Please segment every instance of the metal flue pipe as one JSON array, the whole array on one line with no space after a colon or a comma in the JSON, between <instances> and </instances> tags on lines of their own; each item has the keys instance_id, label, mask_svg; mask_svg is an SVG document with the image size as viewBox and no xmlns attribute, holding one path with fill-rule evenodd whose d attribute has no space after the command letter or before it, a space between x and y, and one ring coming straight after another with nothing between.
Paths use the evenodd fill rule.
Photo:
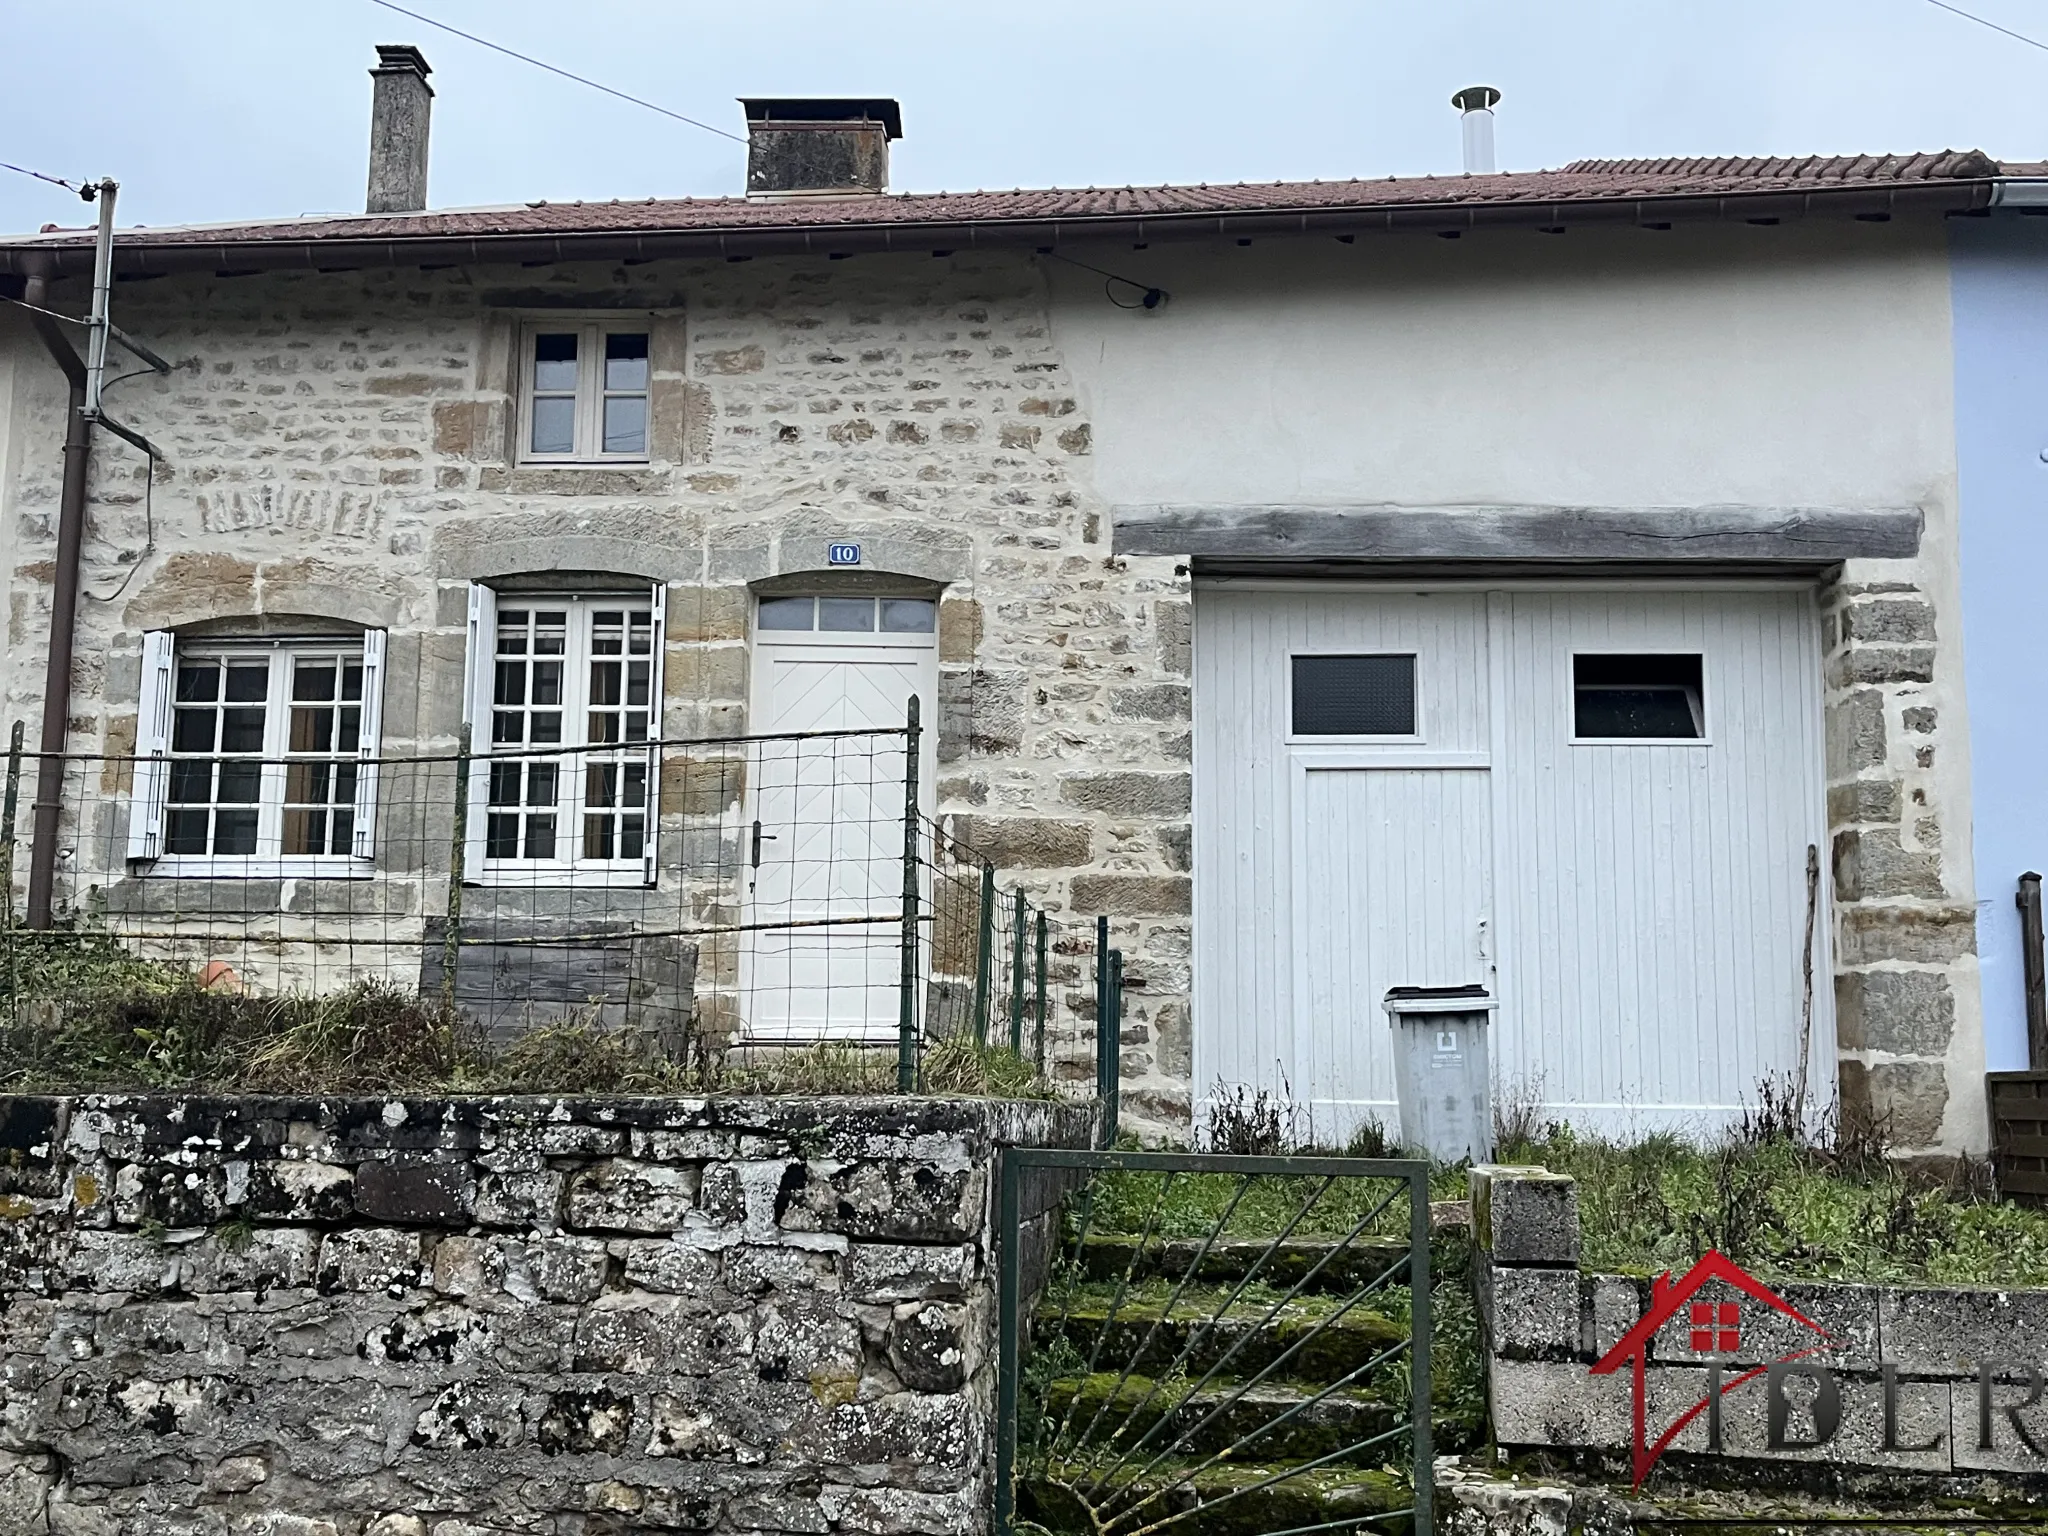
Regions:
<instances>
[{"instance_id":1,"label":"metal flue pipe","mask_svg":"<svg viewBox=\"0 0 2048 1536\"><path fill-rule=\"evenodd\" d=\"M1469 174L1494 174L1496 170L1493 108L1502 97L1498 90L1488 86L1471 86L1456 92L1450 101L1462 112L1463 170Z\"/></svg>"}]
</instances>

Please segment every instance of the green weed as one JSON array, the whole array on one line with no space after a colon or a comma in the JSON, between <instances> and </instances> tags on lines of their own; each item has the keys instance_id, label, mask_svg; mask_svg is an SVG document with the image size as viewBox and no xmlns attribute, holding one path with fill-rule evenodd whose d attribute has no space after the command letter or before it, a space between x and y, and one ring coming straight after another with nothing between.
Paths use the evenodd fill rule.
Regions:
<instances>
[{"instance_id":1,"label":"green weed","mask_svg":"<svg viewBox=\"0 0 2048 1536\"><path fill-rule=\"evenodd\" d=\"M1641 1274L1683 1269L1712 1248L1766 1278L1957 1284L2048 1285L2048 1214L1997 1203L1973 1188L1933 1186L1881 1158L1802 1141L1780 1131L1751 1138L1738 1134L1705 1149L1664 1134L1627 1145L1580 1137L1557 1127L1502 1150L1502 1161L1541 1165L1576 1178L1586 1267Z\"/></svg>"},{"instance_id":2,"label":"green weed","mask_svg":"<svg viewBox=\"0 0 2048 1536\"><path fill-rule=\"evenodd\" d=\"M1040 1079L1031 1060L1006 1046L980 1042L964 1032L936 1044L923 1055L922 1078L928 1093L1001 1098L1050 1098L1050 1087Z\"/></svg>"}]
</instances>

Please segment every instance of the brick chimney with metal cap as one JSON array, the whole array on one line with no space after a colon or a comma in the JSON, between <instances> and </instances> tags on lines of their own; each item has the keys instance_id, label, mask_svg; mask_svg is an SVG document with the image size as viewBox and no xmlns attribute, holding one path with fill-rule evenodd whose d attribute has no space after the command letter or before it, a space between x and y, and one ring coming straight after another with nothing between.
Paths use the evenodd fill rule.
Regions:
<instances>
[{"instance_id":1,"label":"brick chimney with metal cap","mask_svg":"<svg viewBox=\"0 0 2048 1536\"><path fill-rule=\"evenodd\" d=\"M902 137L899 105L893 98L741 98L750 131L746 194L755 198L876 195L888 189L888 142Z\"/></svg>"},{"instance_id":2,"label":"brick chimney with metal cap","mask_svg":"<svg viewBox=\"0 0 2048 1536\"><path fill-rule=\"evenodd\" d=\"M366 210L370 213L397 213L423 211L427 205L430 112L434 92L425 79L431 71L421 52L413 45L378 45L379 63L372 71L373 97Z\"/></svg>"}]
</instances>

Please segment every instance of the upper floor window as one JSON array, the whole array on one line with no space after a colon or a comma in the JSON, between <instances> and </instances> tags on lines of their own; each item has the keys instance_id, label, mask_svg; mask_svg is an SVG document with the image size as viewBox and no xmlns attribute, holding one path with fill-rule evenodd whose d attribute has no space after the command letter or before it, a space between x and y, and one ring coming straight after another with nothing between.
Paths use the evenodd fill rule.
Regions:
<instances>
[{"instance_id":1,"label":"upper floor window","mask_svg":"<svg viewBox=\"0 0 2048 1536\"><path fill-rule=\"evenodd\" d=\"M521 458L535 462L645 461L648 457L649 334L645 321L545 321L529 322L524 332L521 414Z\"/></svg>"},{"instance_id":2,"label":"upper floor window","mask_svg":"<svg viewBox=\"0 0 2048 1536\"><path fill-rule=\"evenodd\" d=\"M361 640L181 640L166 631L146 635L135 790L131 811L129 858L173 860L180 871L246 873L303 864L308 872L371 856L382 631L367 631Z\"/></svg>"}]
</instances>

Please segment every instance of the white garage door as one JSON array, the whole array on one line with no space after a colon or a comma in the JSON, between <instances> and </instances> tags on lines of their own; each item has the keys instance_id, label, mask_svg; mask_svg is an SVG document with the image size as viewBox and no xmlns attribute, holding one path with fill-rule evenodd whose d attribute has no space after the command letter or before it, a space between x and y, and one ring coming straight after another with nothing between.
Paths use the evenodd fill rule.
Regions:
<instances>
[{"instance_id":1,"label":"white garage door","mask_svg":"<svg viewBox=\"0 0 2048 1536\"><path fill-rule=\"evenodd\" d=\"M1372 592L1205 587L1197 594L1196 965L1197 1098L1224 1082L1272 1084L1312 1109L1320 1135L1342 1137L1363 1116L1392 1119L1390 1036L1379 1002L1391 986L1484 984L1500 999L1494 1053L1498 1090L1591 1130L1703 1129L1737 1114L1762 1077L1795 1069L1802 1020L1807 850L1822 839L1818 626L1809 592L1783 589ZM1826 957L1816 950L1812 1060L1833 1060Z\"/></svg>"}]
</instances>

